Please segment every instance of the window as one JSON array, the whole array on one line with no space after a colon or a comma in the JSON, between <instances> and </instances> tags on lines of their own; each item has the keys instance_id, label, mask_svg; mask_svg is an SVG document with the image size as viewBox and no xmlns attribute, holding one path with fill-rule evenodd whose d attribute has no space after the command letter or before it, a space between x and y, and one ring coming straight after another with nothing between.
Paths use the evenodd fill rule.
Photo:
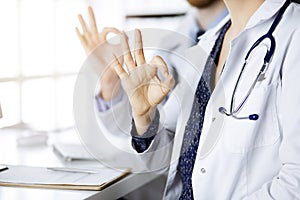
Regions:
<instances>
[{"instance_id":1,"label":"window","mask_svg":"<svg viewBox=\"0 0 300 200\"><path fill-rule=\"evenodd\" d=\"M72 104L73 87L76 78L76 74L84 60L85 56L74 30L74 26L78 26L77 19L77 14L83 12L87 7L88 2L81 0L10 0L0 2L0 23L2 27L0 42L0 100L2 107L4 118L0 120L0 127L10 126L21 123L29 124L36 128L46 130L65 127L73 125Z\"/></svg>"},{"instance_id":2,"label":"window","mask_svg":"<svg viewBox=\"0 0 300 200\"><path fill-rule=\"evenodd\" d=\"M73 91L77 73L85 59L84 51L75 33L75 27L79 25L76 14L81 13L87 17L87 6L91 5L95 11L99 30L106 26L129 29L147 27L163 27L173 29L179 20L156 18L146 20L137 16L129 19L125 16L140 13L149 14L149 11L161 8L160 12L177 12L182 13L186 8L186 0L168 0L164 1L158 0L77 0L2 0L0 4L0 23L1 27L0 48L0 102L2 106L3 117L0 121L0 128L24 123L41 130L51 130L73 126Z\"/></svg>"}]
</instances>

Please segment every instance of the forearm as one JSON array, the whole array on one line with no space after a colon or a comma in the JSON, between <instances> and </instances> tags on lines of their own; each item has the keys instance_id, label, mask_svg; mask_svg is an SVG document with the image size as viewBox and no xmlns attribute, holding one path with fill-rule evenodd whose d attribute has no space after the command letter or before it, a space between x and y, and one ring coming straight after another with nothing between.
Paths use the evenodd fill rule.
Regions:
<instances>
[{"instance_id":1,"label":"forearm","mask_svg":"<svg viewBox=\"0 0 300 200\"><path fill-rule=\"evenodd\" d=\"M160 121L160 115L158 110L155 110L155 115L151 123L143 135L138 135L137 132L134 120L132 122L131 134L132 138L132 145L135 150L139 153L145 153L151 151L155 151L160 148L166 147L172 143L174 136L174 132L169 130L162 126L161 122Z\"/></svg>"},{"instance_id":2,"label":"forearm","mask_svg":"<svg viewBox=\"0 0 300 200\"><path fill-rule=\"evenodd\" d=\"M169 166L172 154L174 134L174 132L164 128L160 122L160 116L158 111L157 111L154 119L145 133L141 136L135 135L134 128L134 123L132 124L132 128L131 132L132 136L132 145L139 155L140 158L147 167L148 170L155 170L164 168Z\"/></svg>"},{"instance_id":3,"label":"forearm","mask_svg":"<svg viewBox=\"0 0 300 200\"><path fill-rule=\"evenodd\" d=\"M123 101L125 100L125 96L123 90L121 89L117 95L113 99L109 100L104 100L101 96L99 91L99 94L95 96L96 103L97 105L98 111L104 113L102 112L107 112L111 109L119 104L122 104L122 100Z\"/></svg>"},{"instance_id":4,"label":"forearm","mask_svg":"<svg viewBox=\"0 0 300 200\"><path fill-rule=\"evenodd\" d=\"M136 126L136 122L133 120L132 121L132 128L131 132L132 138L132 145L135 150L139 153L141 153L147 150L151 144L156 135L158 131L159 126L159 122L160 116L158 111L156 110L152 121L147 127L145 130L141 130L140 128L140 131L143 131L143 134L139 134Z\"/></svg>"},{"instance_id":5,"label":"forearm","mask_svg":"<svg viewBox=\"0 0 300 200\"><path fill-rule=\"evenodd\" d=\"M138 115L133 112L134 125L135 133L135 134L142 137L145 133L155 118L156 115L159 115L159 113L156 109L156 107L152 107L147 113L142 115ZM159 121L159 116L158 119Z\"/></svg>"},{"instance_id":6,"label":"forearm","mask_svg":"<svg viewBox=\"0 0 300 200\"><path fill-rule=\"evenodd\" d=\"M101 89L99 93L100 98L106 101L109 101L117 97L120 93L122 91L120 81L116 81L111 79L114 77L103 77L100 81Z\"/></svg>"},{"instance_id":7,"label":"forearm","mask_svg":"<svg viewBox=\"0 0 300 200\"><path fill-rule=\"evenodd\" d=\"M124 134L124 133L130 136L131 124L131 116L132 116L129 102L127 97L124 93L123 90L120 95L120 99L113 99L117 101L111 101L108 105L108 107L102 107L105 105L101 102L103 104L101 107L105 109L106 110L99 110L99 111L98 114L100 124L104 127L110 132L114 134ZM98 104L98 110L99 106Z\"/></svg>"}]
</instances>

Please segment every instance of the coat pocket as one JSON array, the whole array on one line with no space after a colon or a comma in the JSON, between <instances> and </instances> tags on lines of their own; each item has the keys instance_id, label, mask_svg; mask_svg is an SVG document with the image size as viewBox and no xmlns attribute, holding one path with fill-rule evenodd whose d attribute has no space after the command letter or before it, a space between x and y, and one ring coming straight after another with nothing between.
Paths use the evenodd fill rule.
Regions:
<instances>
[{"instance_id":1,"label":"coat pocket","mask_svg":"<svg viewBox=\"0 0 300 200\"><path fill-rule=\"evenodd\" d=\"M262 87L258 87L254 88L251 94L246 102L238 114L238 116L244 117L253 114L259 114L259 119L255 121L247 119L236 119L232 117L226 117L223 128L224 134L224 138L225 148L234 153L245 153L256 148L265 146L272 145L278 140L280 136L280 132L279 125L277 117L276 102L277 90L278 84L272 84Z\"/></svg>"}]
</instances>

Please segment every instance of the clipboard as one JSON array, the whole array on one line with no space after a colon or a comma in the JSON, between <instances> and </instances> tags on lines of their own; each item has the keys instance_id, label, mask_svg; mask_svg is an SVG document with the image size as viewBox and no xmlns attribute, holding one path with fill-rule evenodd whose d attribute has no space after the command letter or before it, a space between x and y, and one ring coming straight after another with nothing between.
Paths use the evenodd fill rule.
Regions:
<instances>
[{"instance_id":1,"label":"clipboard","mask_svg":"<svg viewBox=\"0 0 300 200\"><path fill-rule=\"evenodd\" d=\"M113 169L103 168L96 170L91 171L77 169L68 171L69 170L61 170L58 168L54 168L57 169L51 168L37 167L21 166L7 165L7 169L0 172L0 186L24 187L31 188L41 188L56 189L79 190L88 190L99 191L115 183L129 175L131 173L131 169L126 169L122 171L118 171Z\"/></svg>"}]
</instances>

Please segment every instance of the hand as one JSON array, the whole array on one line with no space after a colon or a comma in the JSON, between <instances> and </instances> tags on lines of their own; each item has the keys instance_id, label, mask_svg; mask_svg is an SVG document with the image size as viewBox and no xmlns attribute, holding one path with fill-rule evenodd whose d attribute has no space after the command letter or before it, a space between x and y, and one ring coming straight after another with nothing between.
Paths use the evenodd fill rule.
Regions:
<instances>
[{"instance_id":1,"label":"hand","mask_svg":"<svg viewBox=\"0 0 300 200\"><path fill-rule=\"evenodd\" d=\"M155 111L157 105L163 100L174 85L175 82L172 76L169 72L166 64L161 57L157 56L153 58L149 64L146 63L143 51L143 47L141 33L139 30L135 30L135 41L134 60L132 57L129 47L126 35L123 33L121 38L122 50L124 54L124 62L127 68L127 73L123 68L116 57L113 64L116 71L121 80L123 87L129 98L130 103L132 107L133 115L138 134L143 134L147 129L153 118ZM163 82L157 77L158 69L160 70L165 79Z\"/></svg>"},{"instance_id":2,"label":"hand","mask_svg":"<svg viewBox=\"0 0 300 200\"><path fill-rule=\"evenodd\" d=\"M99 33L98 31L94 13L92 8L90 7L88 8L90 20L90 28L87 27L86 23L81 15L79 13L78 18L80 23L83 31L82 34L76 26L76 31L77 35L80 40L82 45L84 48L87 55L89 55L89 58L96 62L97 69L96 70L98 74L101 74L100 81L101 89L100 96L105 100L109 100L117 96L120 87L119 82L119 78L115 72L110 66L113 59L113 54L120 54L117 52L121 49L119 44L115 45L108 42L106 38L109 33L120 34L122 33L118 29L110 27L105 28ZM121 59L119 62L123 62Z\"/></svg>"},{"instance_id":3,"label":"hand","mask_svg":"<svg viewBox=\"0 0 300 200\"><path fill-rule=\"evenodd\" d=\"M76 29L75 28L78 37L80 40L87 54L89 54L99 45L103 43L107 44L109 47L107 48L111 48L114 49L116 45L109 44L106 39L106 38L109 33L120 34L122 32L115 28L111 27L107 27L102 30L103 31L99 33L97 27L95 16L92 8L88 7L89 14L90 20L90 28L88 28L81 14L77 15L83 31L82 35L77 26Z\"/></svg>"}]
</instances>

